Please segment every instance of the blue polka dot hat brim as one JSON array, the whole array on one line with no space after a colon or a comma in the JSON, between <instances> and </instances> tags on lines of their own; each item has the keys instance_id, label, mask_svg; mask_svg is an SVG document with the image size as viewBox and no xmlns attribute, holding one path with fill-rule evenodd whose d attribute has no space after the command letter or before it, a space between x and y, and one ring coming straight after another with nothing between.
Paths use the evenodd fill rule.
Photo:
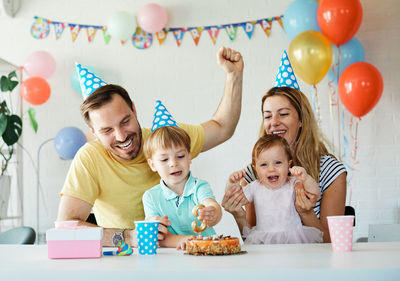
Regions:
<instances>
[{"instance_id":1,"label":"blue polka dot hat brim","mask_svg":"<svg viewBox=\"0 0 400 281\"><path fill-rule=\"evenodd\" d=\"M285 50L282 56L278 71L274 85L274 87L289 87L293 88L297 90L300 90L299 86L292 67L288 56L286 51Z\"/></svg>"},{"instance_id":2,"label":"blue polka dot hat brim","mask_svg":"<svg viewBox=\"0 0 400 281\"><path fill-rule=\"evenodd\" d=\"M84 100L88 97L97 89L105 85L107 85L107 83L105 82L100 78L91 72L86 68L80 64L76 64L76 67L80 84L82 96Z\"/></svg>"},{"instance_id":3,"label":"blue polka dot hat brim","mask_svg":"<svg viewBox=\"0 0 400 281\"><path fill-rule=\"evenodd\" d=\"M154 116L153 123L151 130L152 132L157 129L162 127L169 126L173 126L178 127L177 123L173 118L166 108L159 99L158 101L157 99L156 103Z\"/></svg>"}]
</instances>

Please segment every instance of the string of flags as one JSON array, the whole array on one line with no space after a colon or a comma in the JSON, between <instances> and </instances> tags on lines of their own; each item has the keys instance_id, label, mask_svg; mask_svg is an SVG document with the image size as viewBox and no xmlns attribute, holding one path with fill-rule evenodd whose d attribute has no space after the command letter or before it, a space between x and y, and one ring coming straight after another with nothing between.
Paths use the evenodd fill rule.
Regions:
<instances>
[{"instance_id":1,"label":"string of flags","mask_svg":"<svg viewBox=\"0 0 400 281\"><path fill-rule=\"evenodd\" d=\"M175 39L177 46L181 46L183 38L186 33L190 33L195 45L198 46L201 35L205 32L209 34L211 41L215 45L221 30L224 30L231 41L235 40L238 28L241 27L250 40L253 36L256 26L259 25L268 38L270 35L272 24L275 20L283 28L282 19L284 15L245 22L218 25L195 27L176 27L166 28L159 32L153 34L145 32L139 26L131 37L132 43L137 49L145 49L151 47L154 35L161 46L168 34L172 33ZM109 43L111 36L107 31L107 26L78 24L55 21L41 17L35 16L30 30L33 37L37 39L45 39L49 34L52 28L57 40L61 38L65 29L69 29L73 43L83 29L86 31L86 35L89 43L93 41L98 31L102 33L105 44ZM121 40L121 44L125 44L128 40Z\"/></svg>"}]
</instances>

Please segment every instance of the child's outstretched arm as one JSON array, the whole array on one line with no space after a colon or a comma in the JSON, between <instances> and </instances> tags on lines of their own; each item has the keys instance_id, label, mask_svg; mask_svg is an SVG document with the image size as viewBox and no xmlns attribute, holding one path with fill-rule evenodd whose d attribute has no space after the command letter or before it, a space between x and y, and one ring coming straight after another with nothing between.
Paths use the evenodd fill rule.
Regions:
<instances>
[{"instance_id":1,"label":"child's outstretched arm","mask_svg":"<svg viewBox=\"0 0 400 281\"><path fill-rule=\"evenodd\" d=\"M208 198L202 201L201 203L206 207L199 210L199 220L202 220L208 226L215 226L221 219L222 215L222 211L221 207L216 200L211 198Z\"/></svg>"},{"instance_id":2,"label":"child's outstretched arm","mask_svg":"<svg viewBox=\"0 0 400 281\"><path fill-rule=\"evenodd\" d=\"M302 167L298 166L294 166L291 168L289 168L290 174L303 183L305 191L312 194L317 196L318 198L317 200L321 197L321 192L318 184L311 176L307 174L306 170Z\"/></svg>"},{"instance_id":3,"label":"child's outstretched arm","mask_svg":"<svg viewBox=\"0 0 400 281\"><path fill-rule=\"evenodd\" d=\"M183 249L181 250L185 250L186 246L186 241L191 238L196 237L192 235L177 235L170 233L168 233L165 237L165 239L161 241L159 241L159 245L160 247L175 248L178 250Z\"/></svg>"}]
</instances>

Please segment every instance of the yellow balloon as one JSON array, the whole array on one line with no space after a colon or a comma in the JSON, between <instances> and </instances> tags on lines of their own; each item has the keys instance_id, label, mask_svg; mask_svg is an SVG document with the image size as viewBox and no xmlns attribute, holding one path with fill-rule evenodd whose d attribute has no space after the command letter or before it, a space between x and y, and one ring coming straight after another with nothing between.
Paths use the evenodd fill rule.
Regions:
<instances>
[{"instance_id":1,"label":"yellow balloon","mask_svg":"<svg viewBox=\"0 0 400 281\"><path fill-rule=\"evenodd\" d=\"M309 30L298 34L290 43L288 56L294 69L295 74L308 84L315 85L321 81L330 69L332 58L332 48L329 41L325 36L318 32Z\"/></svg>"}]
</instances>

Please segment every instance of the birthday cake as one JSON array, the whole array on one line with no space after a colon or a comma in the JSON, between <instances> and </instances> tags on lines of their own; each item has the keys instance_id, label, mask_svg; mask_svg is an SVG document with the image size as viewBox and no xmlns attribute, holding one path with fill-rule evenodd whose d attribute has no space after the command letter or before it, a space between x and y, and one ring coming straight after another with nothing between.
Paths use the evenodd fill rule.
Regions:
<instances>
[{"instance_id":1,"label":"birthday cake","mask_svg":"<svg viewBox=\"0 0 400 281\"><path fill-rule=\"evenodd\" d=\"M187 240L186 250L188 254L195 255L227 255L236 254L241 252L241 246L238 238L234 237L220 235L216 235L209 237L204 237L200 235L195 238Z\"/></svg>"}]
</instances>

